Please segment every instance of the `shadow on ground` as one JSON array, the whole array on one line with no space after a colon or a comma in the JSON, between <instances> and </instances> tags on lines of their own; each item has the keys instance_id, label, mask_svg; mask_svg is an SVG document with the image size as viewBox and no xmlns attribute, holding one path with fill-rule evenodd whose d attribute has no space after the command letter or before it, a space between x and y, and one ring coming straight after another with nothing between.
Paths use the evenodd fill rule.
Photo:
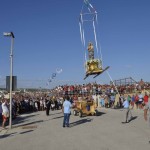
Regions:
<instances>
[{"instance_id":1,"label":"shadow on ground","mask_svg":"<svg viewBox=\"0 0 150 150\"><path fill-rule=\"evenodd\" d=\"M97 110L96 115L97 116L101 116L107 113L102 112L98 112Z\"/></svg>"},{"instance_id":2,"label":"shadow on ground","mask_svg":"<svg viewBox=\"0 0 150 150\"><path fill-rule=\"evenodd\" d=\"M31 116L30 113L24 114L16 117L16 119L13 120L13 125L18 124L25 122L29 118L39 115L39 114L32 114ZM27 115L27 116L23 116L23 115ZM27 115L28 114L28 115Z\"/></svg>"},{"instance_id":3,"label":"shadow on ground","mask_svg":"<svg viewBox=\"0 0 150 150\"><path fill-rule=\"evenodd\" d=\"M15 135L19 133L17 132L13 132L15 133L5 134L0 136L0 139L2 139L15 136ZM26 130L28 131L21 132L18 134L23 134L33 132L35 130Z\"/></svg>"},{"instance_id":4,"label":"shadow on ground","mask_svg":"<svg viewBox=\"0 0 150 150\"><path fill-rule=\"evenodd\" d=\"M27 130L29 131L20 132L20 134L23 134L28 133L33 131L35 130Z\"/></svg>"},{"instance_id":5,"label":"shadow on ground","mask_svg":"<svg viewBox=\"0 0 150 150\"><path fill-rule=\"evenodd\" d=\"M88 119L83 119L70 123L70 127L72 127L86 123L90 122L94 119L86 118Z\"/></svg>"},{"instance_id":6,"label":"shadow on ground","mask_svg":"<svg viewBox=\"0 0 150 150\"><path fill-rule=\"evenodd\" d=\"M14 136L16 133L17 135L17 132L13 132L15 133L1 135L0 138L1 139Z\"/></svg>"},{"instance_id":7,"label":"shadow on ground","mask_svg":"<svg viewBox=\"0 0 150 150\"><path fill-rule=\"evenodd\" d=\"M136 119L137 119L138 116L136 116L132 117L129 121L130 122Z\"/></svg>"},{"instance_id":8,"label":"shadow on ground","mask_svg":"<svg viewBox=\"0 0 150 150\"><path fill-rule=\"evenodd\" d=\"M43 120L37 120L39 121L35 121L23 124L14 126L13 128L16 128L29 125L33 125L32 124L44 122Z\"/></svg>"}]
</instances>

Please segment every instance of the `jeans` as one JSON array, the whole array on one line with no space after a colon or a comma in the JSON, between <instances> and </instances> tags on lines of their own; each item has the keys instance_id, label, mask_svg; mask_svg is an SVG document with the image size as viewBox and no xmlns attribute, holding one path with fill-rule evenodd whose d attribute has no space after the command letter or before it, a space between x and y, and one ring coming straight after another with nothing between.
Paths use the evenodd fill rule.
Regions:
<instances>
[{"instance_id":1,"label":"jeans","mask_svg":"<svg viewBox=\"0 0 150 150\"><path fill-rule=\"evenodd\" d=\"M64 114L63 127L65 127L65 125L69 127L69 123L70 115L69 113L64 113Z\"/></svg>"},{"instance_id":2,"label":"jeans","mask_svg":"<svg viewBox=\"0 0 150 150\"><path fill-rule=\"evenodd\" d=\"M101 105L101 107L104 107L105 105L104 99L101 99L101 103L100 101Z\"/></svg>"},{"instance_id":3,"label":"jeans","mask_svg":"<svg viewBox=\"0 0 150 150\"><path fill-rule=\"evenodd\" d=\"M132 118L132 114L130 108L126 108L126 123L129 119L128 120L129 116L129 112L130 114L130 118Z\"/></svg>"}]
</instances>

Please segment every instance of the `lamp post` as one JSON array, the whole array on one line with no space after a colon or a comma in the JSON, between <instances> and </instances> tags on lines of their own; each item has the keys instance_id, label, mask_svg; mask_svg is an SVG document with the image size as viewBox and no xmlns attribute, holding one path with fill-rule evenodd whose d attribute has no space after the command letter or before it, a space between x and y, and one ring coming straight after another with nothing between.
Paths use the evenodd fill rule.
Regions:
<instances>
[{"instance_id":1,"label":"lamp post","mask_svg":"<svg viewBox=\"0 0 150 150\"><path fill-rule=\"evenodd\" d=\"M3 35L6 36L11 37L11 42L10 57L10 112L9 125L10 130L12 127L12 83L13 69L13 52L14 38L15 38L13 32L4 32Z\"/></svg>"}]
</instances>

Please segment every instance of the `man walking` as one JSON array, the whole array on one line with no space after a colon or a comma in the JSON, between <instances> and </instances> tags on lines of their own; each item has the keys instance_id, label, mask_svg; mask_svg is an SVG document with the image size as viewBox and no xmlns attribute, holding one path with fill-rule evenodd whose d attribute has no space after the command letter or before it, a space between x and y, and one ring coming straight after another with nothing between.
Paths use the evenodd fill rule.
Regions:
<instances>
[{"instance_id":1,"label":"man walking","mask_svg":"<svg viewBox=\"0 0 150 150\"><path fill-rule=\"evenodd\" d=\"M150 100L145 107L144 112L144 118L146 122L148 120L147 117L147 113L149 109L149 125L150 127ZM150 145L150 141L149 139L149 143Z\"/></svg>"},{"instance_id":2,"label":"man walking","mask_svg":"<svg viewBox=\"0 0 150 150\"><path fill-rule=\"evenodd\" d=\"M69 100L70 100L69 96L68 96L66 97L65 98L65 102L64 100L62 111L64 114L63 127L67 126L68 128L69 126L69 122L71 111L70 109L72 106Z\"/></svg>"},{"instance_id":3,"label":"man walking","mask_svg":"<svg viewBox=\"0 0 150 150\"><path fill-rule=\"evenodd\" d=\"M129 102L127 98L125 98L125 101L123 103L124 108L126 109L126 118L125 122L121 122L124 123L129 123L128 117L129 119L129 112L130 114L130 120L133 118L132 115L131 111L129 107L130 106Z\"/></svg>"}]
</instances>

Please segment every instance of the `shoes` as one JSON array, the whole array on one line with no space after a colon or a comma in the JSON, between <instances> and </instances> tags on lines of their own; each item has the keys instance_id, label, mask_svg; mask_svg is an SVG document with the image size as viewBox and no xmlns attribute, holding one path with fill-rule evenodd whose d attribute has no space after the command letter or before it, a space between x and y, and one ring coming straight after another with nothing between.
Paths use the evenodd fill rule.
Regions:
<instances>
[{"instance_id":1,"label":"shoes","mask_svg":"<svg viewBox=\"0 0 150 150\"><path fill-rule=\"evenodd\" d=\"M122 122L122 124L129 123L128 121L124 121L126 122Z\"/></svg>"},{"instance_id":2,"label":"shoes","mask_svg":"<svg viewBox=\"0 0 150 150\"><path fill-rule=\"evenodd\" d=\"M63 124L63 128L68 127L69 129L70 126L69 125L65 126Z\"/></svg>"},{"instance_id":3,"label":"shoes","mask_svg":"<svg viewBox=\"0 0 150 150\"><path fill-rule=\"evenodd\" d=\"M134 119L133 118L133 116L131 116L130 120Z\"/></svg>"}]
</instances>

